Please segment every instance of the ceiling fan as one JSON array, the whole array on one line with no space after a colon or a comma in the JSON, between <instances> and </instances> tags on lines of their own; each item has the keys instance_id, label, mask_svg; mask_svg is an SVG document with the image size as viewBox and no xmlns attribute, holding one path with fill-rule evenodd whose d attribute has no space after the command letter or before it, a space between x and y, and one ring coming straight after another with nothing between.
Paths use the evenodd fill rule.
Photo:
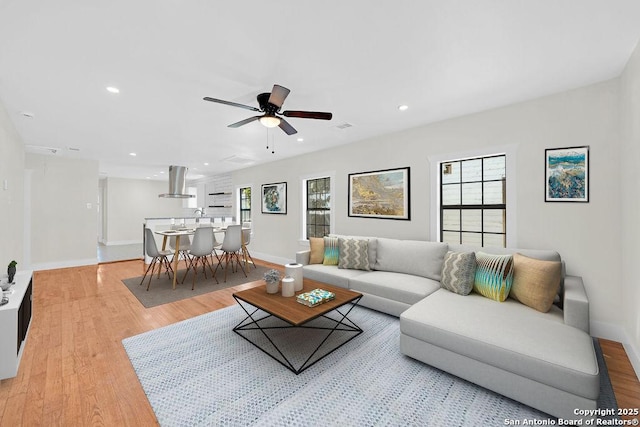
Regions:
<instances>
[{"instance_id":1,"label":"ceiling fan","mask_svg":"<svg viewBox=\"0 0 640 427\"><path fill-rule=\"evenodd\" d=\"M242 108L252 111L265 113L262 115L251 117L229 125L230 128L236 128L257 120L266 127L270 128L278 126L286 133L290 136L298 131L280 116L289 117L326 120L332 120L332 113L326 112L301 111L293 110L279 111L286 98L290 92L290 90L282 86L275 84L272 89L271 93L260 93L257 97L259 108L237 103L209 97L203 98L204 100Z\"/></svg>"}]
</instances>

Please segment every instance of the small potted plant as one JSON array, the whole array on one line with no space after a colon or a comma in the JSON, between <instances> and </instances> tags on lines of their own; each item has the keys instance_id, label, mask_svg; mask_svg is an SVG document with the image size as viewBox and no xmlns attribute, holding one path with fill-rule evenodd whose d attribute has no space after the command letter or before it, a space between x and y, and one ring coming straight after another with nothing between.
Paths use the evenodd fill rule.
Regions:
<instances>
[{"instance_id":1,"label":"small potted plant","mask_svg":"<svg viewBox=\"0 0 640 427\"><path fill-rule=\"evenodd\" d=\"M267 293L274 294L278 292L279 283L281 276L279 270L272 269L268 271L263 275L266 285Z\"/></svg>"},{"instance_id":2,"label":"small potted plant","mask_svg":"<svg viewBox=\"0 0 640 427\"><path fill-rule=\"evenodd\" d=\"M9 263L7 271L8 277L8 283L13 283L13 280L16 273L16 268L17 262L14 260L13 260Z\"/></svg>"}]
</instances>

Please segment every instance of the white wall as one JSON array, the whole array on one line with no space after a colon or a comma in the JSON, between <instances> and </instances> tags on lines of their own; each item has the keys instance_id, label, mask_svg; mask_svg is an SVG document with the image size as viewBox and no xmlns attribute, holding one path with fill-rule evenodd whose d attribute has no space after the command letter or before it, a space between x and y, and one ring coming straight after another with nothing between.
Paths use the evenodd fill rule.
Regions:
<instances>
[{"instance_id":1,"label":"white wall","mask_svg":"<svg viewBox=\"0 0 640 427\"><path fill-rule=\"evenodd\" d=\"M483 147L517 144L517 246L524 248L556 249L566 261L568 273L582 276L590 298L592 327L595 334L617 335L616 325L622 324L621 273L620 247L621 243L621 227L617 215L621 200L619 173L620 140L618 117L618 80L602 83L507 107L429 125L275 163L245 169L234 173L234 182L256 182L252 199L254 231L251 253L267 254L277 259L293 259L301 236L300 177L332 168L336 173L335 210L336 220L335 233L418 239L429 239L429 196L430 190L428 156L476 150ZM411 221L401 221L357 218L347 217L347 178L349 173L399 167L411 166ZM544 148L576 146L589 145L591 158L590 203L544 203ZM288 215L260 214L260 183L288 181Z\"/></svg>"},{"instance_id":2,"label":"white wall","mask_svg":"<svg viewBox=\"0 0 640 427\"><path fill-rule=\"evenodd\" d=\"M640 161L640 43L632 55L620 80L621 99L620 108L620 114L622 142L619 160L619 168L621 183L621 214L619 219L622 226L622 244L621 248L622 270L620 296L624 302L623 306L624 324L628 338L625 346L636 371L640 375L640 280L638 276L638 259L640 259L640 226L638 218L640 211L640 177L637 172Z\"/></svg>"},{"instance_id":3,"label":"white wall","mask_svg":"<svg viewBox=\"0 0 640 427\"><path fill-rule=\"evenodd\" d=\"M183 208L183 199L161 198L157 195L168 192L168 185L166 181L143 180L116 178L105 178L103 183L106 197L104 209L106 210L105 221L103 225L104 243L108 245L142 243L142 228L145 218L170 217L179 217L185 215Z\"/></svg>"},{"instance_id":4,"label":"white wall","mask_svg":"<svg viewBox=\"0 0 640 427\"><path fill-rule=\"evenodd\" d=\"M31 228L31 238L29 244L31 251L31 267L36 270L82 265L97 264L97 218L98 162L84 159L80 160L53 156L27 153L25 159L25 167L30 173L30 215L25 219Z\"/></svg>"},{"instance_id":5,"label":"white wall","mask_svg":"<svg viewBox=\"0 0 640 427\"><path fill-rule=\"evenodd\" d=\"M4 274L10 261L15 260L19 263L17 269L25 269L24 243L24 146L13 125L3 105L0 102L0 231L0 274ZM7 185L5 190L5 180Z\"/></svg>"}]
</instances>

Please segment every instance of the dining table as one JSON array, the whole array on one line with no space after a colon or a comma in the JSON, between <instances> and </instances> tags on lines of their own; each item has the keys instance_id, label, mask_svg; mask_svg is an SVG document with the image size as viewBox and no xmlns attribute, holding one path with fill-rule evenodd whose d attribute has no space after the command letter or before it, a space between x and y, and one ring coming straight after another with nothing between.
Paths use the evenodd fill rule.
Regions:
<instances>
[{"instance_id":1,"label":"dining table","mask_svg":"<svg viewBox=\"0 0 640 427\"><path fill-rule=\"evenodd\" d=\"M179 256L180 240L182 236L189 236L195 234L195 228L179 228L181 229L176 229L155 231L156 234L163 236L162 249L163 251L166 250L167 238L173 236L176 238L175 245L175 251L172 262L173 262L173 271L172 288L175 289L176 285L176 280L177 276Z\"/></svg>"},{"instance_id":2,"label":"dining table","mask_svg":"<svg viewBox=\"0 0 640 427\"><path fill-rule=\"evenodd\" d=\"M180 240L182 236L190 236L195 234L195 228L191 227L184 227L175 229L154 231L157 235L163 235L162 250L166 250L167 242L167 238L172 236L176 237L175 246L175 251L172 262L173 262L173 269L174 273L172 283L172 288L175 289L177 276L180 246ZM206 225L202 225L199 227L210 227L214 233L223 233L226 231L226 227L210 226ZM244 245L244 236L242 236L243 242ZM243 230L248 228L243 227Z\"/></svg>"}]
</instances>

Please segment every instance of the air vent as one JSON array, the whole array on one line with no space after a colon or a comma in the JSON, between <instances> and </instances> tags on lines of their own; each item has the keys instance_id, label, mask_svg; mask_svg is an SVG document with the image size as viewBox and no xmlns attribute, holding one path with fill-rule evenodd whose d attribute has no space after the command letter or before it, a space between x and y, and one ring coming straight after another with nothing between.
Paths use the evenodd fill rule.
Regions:
<instances>
[{"instance_id":1,"label":"air vent","mask_svg":"<svg viewBox=\"0 0 640 427\"><path fill-rule=\"evenodd\" d=\"M234 155L227 158L223 159L223 161L230 163L242 165L246 165L253 164L255 161L253 159L245 158Z\"/></svg>"},{"instance_id":2,"label":"air vent","mask_svg":"<svg viewBox=\"0 0 640 427\"><path fill-rule=\"evenodd\" d=\"M353 127L353 125L349 123L345 122L341 124L334 126L338 129L346 129L352 127Z\"/></svg>"}]
</instances>

